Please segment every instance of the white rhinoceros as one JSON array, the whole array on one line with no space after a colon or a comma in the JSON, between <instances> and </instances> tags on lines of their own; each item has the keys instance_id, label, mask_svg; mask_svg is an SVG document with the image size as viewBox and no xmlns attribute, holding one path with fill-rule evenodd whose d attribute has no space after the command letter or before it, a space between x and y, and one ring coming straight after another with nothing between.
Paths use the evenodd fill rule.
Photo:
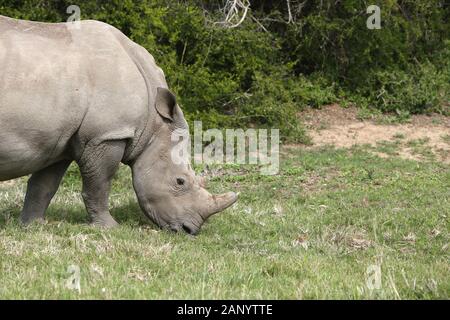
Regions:
<instances>
[{"instance_id":1,"label":"white rhinoceros","mask_svg":"<svg viewBox=\"0 0 450 320\"><path fill-rule=\"evenodd\" d=\"M121 162L132 167L134 188L141 208L148 217L161 227L196 234L202 224L209 216L226 208L238 199L233 191L222 195L212 195L205 190L201 180L196 177L188 161L172 162L171 151L176 143L170 138L175 129L187 129L187 124L173 94L169 91L163 72L149 53L112 26L96 21L83 21L76 25L69 23L54 24L23 21L0 16L0 182L31 174L21 217L24 224L42 218L69 164L74 160L79 166L83 183L82 195L91 221L95 225L110 227L117 224L109 212L108 201L112 178Z\"/></svg>"}]
</instances>

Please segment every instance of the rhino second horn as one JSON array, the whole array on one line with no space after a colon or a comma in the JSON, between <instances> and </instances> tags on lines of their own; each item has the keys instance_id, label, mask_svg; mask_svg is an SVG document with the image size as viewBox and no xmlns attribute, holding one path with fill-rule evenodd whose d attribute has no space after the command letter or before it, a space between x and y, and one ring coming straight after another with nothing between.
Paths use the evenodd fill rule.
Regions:
<instances>
[{"instance_id":1,"label":"rhino second horn","mask_svg":"<svg viewBox=\"0 0 450 320\"><path fill-rule=\"evenodd\" d=\"M207 178L202 176L200 176L199 178L198 176L198 181L199 185L203 188L206 188L208 183Z\"/></svg>"}]
</instances>

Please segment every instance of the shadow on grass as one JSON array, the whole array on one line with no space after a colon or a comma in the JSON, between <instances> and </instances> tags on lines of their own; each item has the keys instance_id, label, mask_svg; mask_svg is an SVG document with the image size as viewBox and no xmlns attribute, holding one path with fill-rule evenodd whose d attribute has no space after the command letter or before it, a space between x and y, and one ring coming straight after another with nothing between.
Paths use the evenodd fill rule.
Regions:
<instances>
[{"instance_id":1,"label":"shadow on grass","mask_svg":"<svg viewBox=\"0 0 450 320\"><path fill-rule=\"evenodd\" d=\"M55 223L62 222L75 225L87 225L89 222L86 210L83 205L68 206L58 205L50 205L46 213L46 220L50 223ZM130 201L129 202L111 209L111 213L114 218L120 225L139 226L147 226L153 229L159 229L159 227L152 223L144 214L137 203ZM0 228L4 227L8 224L14 223L19 224L19 216L22 208L16 205L11 205L0 209Z\"/></svg>"}]
</instances>

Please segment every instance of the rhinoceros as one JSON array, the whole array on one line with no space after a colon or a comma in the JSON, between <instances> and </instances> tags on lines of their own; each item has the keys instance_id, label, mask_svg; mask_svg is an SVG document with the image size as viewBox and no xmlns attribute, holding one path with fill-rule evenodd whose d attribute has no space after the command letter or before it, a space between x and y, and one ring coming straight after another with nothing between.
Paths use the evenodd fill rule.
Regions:
<instances>
[{"instance_id":1,"label":"rhinoceros","mask_svg":"<svg viewBox=\"0 0 450 320\"><path fill-rule=\"evenodd\" d=\"M177 143L171 136L175 130L188 130L188 125L174 95L168 88L164 74L148 51L134 42L113 26L97 21L86 20L77 23L46 23L18 20L0 16L0 182L31 174L20 219L25 224L42 219L69 165L75 161L80 169L82 181L82 196L91 224L103 227L112 227L118 224L109 212L109 196L112 180L121 162L131 167L133 185L140 207L147 217L162 228L196 235L206 219L236 202L237 194L233 192L217 195L209 194L201 178L196 176L190 164L189 155L185 153L186 161L173 161L171 151Z\"/></svg>"}]
</instances>

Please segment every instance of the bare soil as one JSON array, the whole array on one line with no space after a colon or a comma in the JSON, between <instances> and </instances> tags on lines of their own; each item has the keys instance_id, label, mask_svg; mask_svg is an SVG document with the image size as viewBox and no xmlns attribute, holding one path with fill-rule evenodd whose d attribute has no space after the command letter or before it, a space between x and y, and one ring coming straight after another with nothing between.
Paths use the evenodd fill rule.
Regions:
<instances>
[{"instance_id":1,"label":"bare soil","mask_svg":"<svg viewBox=\"0 0 450 320\"><path fill-rule=\"evenodd\" d=\"M432 159L446 163L450 163L450 118L440 115L413 115L407 123L401 124L384 124L380 119L368 120L360 120L357 108L343 108L338 105L329 105L319 109L309 109L299 115L305 125L312 140L312 146L307 148L313 148L330 145L340 148L349 148L356 145L367 145L371 151L383 157L396 156L408 159L423 160ZM390 144L395 146L395 152L384 153L379 145Z\"/></svg>"}]
</instances>

